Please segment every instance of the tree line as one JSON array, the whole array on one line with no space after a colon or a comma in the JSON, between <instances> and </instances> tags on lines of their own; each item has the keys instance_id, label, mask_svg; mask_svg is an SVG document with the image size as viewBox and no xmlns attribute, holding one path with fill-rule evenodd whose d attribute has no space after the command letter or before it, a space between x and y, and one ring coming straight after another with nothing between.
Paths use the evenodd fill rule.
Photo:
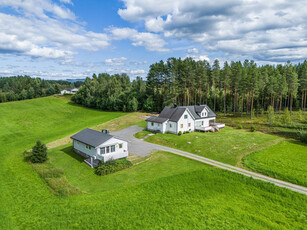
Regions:
<instances>
[{"instance_id":1,"label":"tree line","mask_svg":"<svg viewBox=\"0 0 307 230\"><path fill-rule=\"evenodd\" d=\"M70 83L62 80L57 81L53 80L43 80L39 78L32 78L29 76L16 76L12 77L0 77L0 103L3 102L14 101L19 100L30 99L34 98L47 96L59 93L62 89L78 87L83 83L81 82Z\"/></svg>"},{"instance_id":2,"label":"tree line","mask_svg":"<svg viewBox=\"0 0 307 230\"><path fill-rule=\"evenodd\" d=\"M307 78L307 61L294 65L288 62L284 65L269 65L259 66L252 60L245 60L243 63L239 61L225 62L221 66L220 61L216 59L211 67L207 61L196 61L191 58L182 59L170 58L165 62L161 61L151 65L147 78L146 87L146 92L147 100L152 101L153 106L152 111L161 111L164 106L170 105L175 102L179 105L190 105L207 103L215 112L232 113L235 115L238 113L247 113L251 117L267 110L271 105L277 113L285 108L289 108L291 114L293 109L297 109L306 110Z\"/></svg>"},{"instance_id":3,"label":"tree line","mask_svg":"<svg viewBox=\"0 0 307 230\"><path fill-rule=\"evenodd\" d=\"M106 73L101 73L97 75L93 73L92 79L87 78L76 94L72 96L72 99L75 103L83 105L87 107L95 108L103 110L115 111L119 111L130 112L144 109L144 100L146 97L146 83L142 79L138 77L131 83L128 74L120 74L110 75Z\"/></svg>"}]
</instances>

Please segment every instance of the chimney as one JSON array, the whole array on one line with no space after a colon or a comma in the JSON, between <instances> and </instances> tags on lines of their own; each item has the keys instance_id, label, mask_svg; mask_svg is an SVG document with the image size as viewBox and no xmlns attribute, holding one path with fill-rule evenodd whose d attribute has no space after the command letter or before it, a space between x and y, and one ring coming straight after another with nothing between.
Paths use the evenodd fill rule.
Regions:
<instances>
[{"instance_id":1,"label":"chimney","mask_svg":"<svg viewBox=\"0 0 307 230\"><path fill-rule=\"evenodd\" d=\"M198 102L197 105L200 106L200 102Z\"/></svg>"},{"instance_id":2,"label":"chimney","mask_svg":"<svg viewBox=\"0 0 307 230\"><path fill-rule=\"evenodd\" d=\"M178 107L177 106L176 102L175 104L174 102L174 108Z\"/></svg>"}]
</instances>

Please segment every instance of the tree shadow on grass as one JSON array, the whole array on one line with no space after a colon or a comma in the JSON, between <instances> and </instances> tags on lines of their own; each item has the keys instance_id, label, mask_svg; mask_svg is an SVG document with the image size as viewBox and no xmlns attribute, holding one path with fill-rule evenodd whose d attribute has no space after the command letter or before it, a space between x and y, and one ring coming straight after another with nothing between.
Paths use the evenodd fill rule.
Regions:
<instances>
[{"instance_id":1,"label":"tree shadow on grass","mask_svg":"<svg viewBox=\"0 0 307 230\"><path fill-rule=\"evenodd\" d=\"M68 155L81 163L83 162L85 158L81 156L74 152L73 147L74 146L70 146L62 149L60 150L62 151Z\"/></svg>"}]
</instances>

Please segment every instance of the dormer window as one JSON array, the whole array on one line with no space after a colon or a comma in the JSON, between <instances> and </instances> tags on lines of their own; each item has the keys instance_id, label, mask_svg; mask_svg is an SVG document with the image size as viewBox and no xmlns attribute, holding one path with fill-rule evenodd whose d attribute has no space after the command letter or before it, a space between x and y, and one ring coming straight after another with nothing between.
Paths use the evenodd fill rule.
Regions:
<instances>
[{"instance_id":1,"label":"dormer window","mask_svg":"<svg viewBox=\"0 0 307 230\"><path fill-rule=\"evenodd\" d=\"M202 117L206 116L205 115L204 111L202 114Z\"/></svg>"},{"instance_id":2,"label":"dormer window","mask_svg":"<svg viewBox=\"0 0 307 230\"><path fill-rule=\"evenodd\" d=\"M188 117L188 115L184 115L184 119L187 119Z\"/></svg>"}]
</instances>

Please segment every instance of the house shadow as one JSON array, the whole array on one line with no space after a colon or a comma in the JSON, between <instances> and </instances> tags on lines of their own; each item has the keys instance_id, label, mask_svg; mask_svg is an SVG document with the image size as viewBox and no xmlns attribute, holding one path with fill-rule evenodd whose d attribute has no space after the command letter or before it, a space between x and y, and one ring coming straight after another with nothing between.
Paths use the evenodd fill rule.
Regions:
<instances>
[{"instance_id":1,"label":"house shadow","mask_svg":"<svg viewBox=\"0 0 307 230\"><path fill-rule=\"evenodd\" d=\"M68 155L81 163L83 162L85 158L74 152L73 147L74 146L68 146L70 147L66 147L60 150Z\"/></svg>"}]
</instances>

